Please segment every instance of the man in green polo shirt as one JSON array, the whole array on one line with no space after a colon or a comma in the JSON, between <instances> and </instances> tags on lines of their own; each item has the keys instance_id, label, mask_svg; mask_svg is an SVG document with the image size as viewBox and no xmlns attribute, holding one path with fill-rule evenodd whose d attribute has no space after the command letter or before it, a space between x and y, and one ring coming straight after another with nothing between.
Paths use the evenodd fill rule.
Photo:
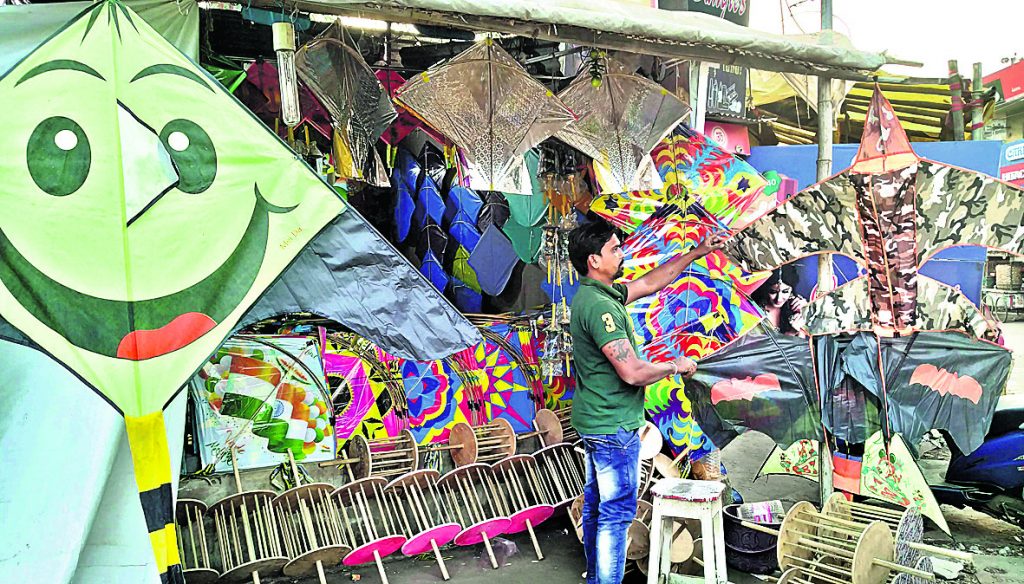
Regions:
<instances>
[{"instance_id":1,"label":"man in green polo shirt","mask_svg":"<svg viewBox=\"0 0 1024 584\"><path fill-rule=\"evenodd\" d=\"M652 363L639 357L631 320L624 306L635 300L654 294L675 280L691 262L722 246L721 239L713 236L688 253L676 256L634 281L624 284L615 282L623 273L623 255L615 228L600 220L578 227L569 234L569 258L581 276L580 287L572 302L570 332L572 336L576 382L571 422L583 440L586 460L586 483L584 491L583 525L584 547L587 558L587 584L620 584L624 572L626 534L637 508L639 457L639 428L644 425L644 386L677 374L692 376L697 365L685 356L663 363Z\"/></svg>"}]
</instances>

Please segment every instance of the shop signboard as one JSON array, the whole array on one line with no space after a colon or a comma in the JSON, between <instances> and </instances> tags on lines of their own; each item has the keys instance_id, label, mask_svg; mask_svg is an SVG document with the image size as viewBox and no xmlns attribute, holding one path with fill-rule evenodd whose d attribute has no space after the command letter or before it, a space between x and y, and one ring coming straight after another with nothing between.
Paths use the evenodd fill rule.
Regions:
<instances>
[{"instance_id":1,"label":"shop signboard","mask_svg":"<svg viewBox=\"0 0 1024 584\"><path fill-rule=\"evenodd\" d=\"M745 112L746 82L746 71L742 68L731 68L724 66L708 68L707 89L706 116L726 116L742 118Z\"/></svg>"},{"instance_id":2,"label":"shop signboard","mask_svg":"<svg viewBox=\"0 0 1024 584\"><path fill-rule=\"evenodd\" d=\"M1003 101L1011 101L1024 95L1024 61L1020 61L1010 66L984 77L983 82L983 86L994 86L1001 97Z\"/></svg>"},{"instance_id":3,"label":"shop signboard","mask_svg":"<svg viewBox=\"0 0 1024 584\"><path fill-rule=\"evenodd\" d=\"M1018 186L1024 187L1024 140L1018 140L1003 145L1000 157L999 174L999 178L1004 181L1009 182Z\"/></svg>"},{"instance_id":4,"label":"shop signboard","mask_svg":"<svg viewBox=\"0 0 1024 584\"><path fill-rule=\"evenodd\" d=\"M726 151L734 154L747 155L750 153L750 148L749 135L746 127L741 125L714 121L705 121L704 134L717 143Z\"/></svg>"},{"instance_id":5,"label":"shop signboard","mask_svg":"<svg viewBox=\"0 0 1024 584\"><path fill-rule=\"evenodd\" d=\"M750 0L658 0L658 8L670 10L700 12L716 16L742 26L749 26L749 10Z\"/></svg>"}]
</instances>

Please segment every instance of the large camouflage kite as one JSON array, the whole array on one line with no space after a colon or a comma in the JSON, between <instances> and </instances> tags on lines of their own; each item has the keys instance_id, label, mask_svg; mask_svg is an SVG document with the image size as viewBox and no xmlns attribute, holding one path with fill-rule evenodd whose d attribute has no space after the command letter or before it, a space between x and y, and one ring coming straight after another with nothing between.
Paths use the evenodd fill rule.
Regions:
<instances>
[{"instance_id":1,"label":"large camouflage kite","mask_svg":"<svg viewBox=\"0 0 1024 584\"><path fill-rule=\"evenodd\" d=\"M275 136L204 71L180 53L132 11L116 0L102 0L84 11L0 78L0 122L6 130L0 153L0 333L30 341L71 370L124 415L140 496L161 581L182 582L175 532L170 464L162 410L204 360L221 344L240 318L320 232L342 229L362 247L333 250L347 267L360 253L395 256L395 251ZM394 261L378 285L431 299L428 285L407 262ZM354 326L375 322L376 303L349 311ZM413 339L412 321L405 317L385 333L389 338ZM471 327L457 315L445 322L465 331ZM358 294L347 301L359 307Z\"/></svg>"},{"instance_id":2,"label":"large camouflage kite","mask_svg":"<svg viewBox=\"0 0 1024 584\"><path fill-rule=\"evenodd\" d=\"M1008 373L1009 352L976 337L985 335L990 324L958 290L918 276L918 267L941 250L952 245L983 245L1017 254L1024 252L1024 191L981 174L917 157L888 102L877 88L867 115L862 141L853 166L795 196L739 233L725 250L750 270L767 270L818 253L839 253L853 258L867 273L806 307L809 334L847 339L823 353L820 341L806 352L814 356L825 426L837 439L862 443L863 437L880 428L886 437L903 433L912 449L928 429L946 429L965 453L979 446ZM845 423L839 423L835 414L849 409L851 394L875 404L880 413L873 422L860 411ZM781 414L775 423L785 427L794 421ZM735 426L744 426L743 420L732 420Z\"/></svg>"}]
</instances>

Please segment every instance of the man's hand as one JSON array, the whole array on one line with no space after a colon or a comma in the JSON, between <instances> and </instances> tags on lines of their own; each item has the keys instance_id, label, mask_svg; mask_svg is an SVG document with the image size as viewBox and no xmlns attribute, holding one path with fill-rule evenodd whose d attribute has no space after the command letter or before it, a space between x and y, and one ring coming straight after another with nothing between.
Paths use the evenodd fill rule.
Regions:
<instances>
[{"instance_id":1,"label":"man's hand","mask_svg":"<svg viewBox=\"0 0 1024 584\"><path fill-rule=\"evenodd\" d=\"M676 366L679 374L688 379L696 372L697 368L696 362L686 357L681 356L676 358L673 362Z\"/></svg>"},{"instance_id":2,"label":"man's hand","mask_svg":"<svg viewBox=\"0 0 1024 584\"><path fill-rule=\"evenodd\" d=\"M727 234L714 234L704 239L693 251L694 255L699 258L705 256L713 251L721 250L727 238Z\"/></svg>"}]
</instances>

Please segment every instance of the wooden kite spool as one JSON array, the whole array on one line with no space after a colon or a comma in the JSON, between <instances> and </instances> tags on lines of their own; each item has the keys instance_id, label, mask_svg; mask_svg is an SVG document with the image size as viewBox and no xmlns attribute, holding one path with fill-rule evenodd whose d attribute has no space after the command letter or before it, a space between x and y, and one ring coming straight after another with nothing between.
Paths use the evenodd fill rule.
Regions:
<instances>
[{"instance_id":1,"label":"wooden kite spool","mask_svg":"<svg viewBox=\"0 0 1024 584\"><path fill-rule=\"evenodd\" d=\"M395 479L384 488L385 495L391 499L391 508L395 515L395 521L408 539L400 549L405 556L413 556L432 551L435 557L444 580L449 580L449 575L439 548L451 542L462 531L462 527L453 521L453 516L438 486L439 473L431 469L422 469Z\"/></svg>"},{"instance_id":2,"label":"wooden kite spool","mask_svg":"<svg viewBox=\"0 0 1024 584\"><path fill-rule=\"evenodd\" d=\"M489 423L472 429L476 439L476 447L477 457L473 462L490 463L515 455L517 447L517 438L511 423L504 419L498 418Z\"/></svg>"},{"instance_id":3,"label":"wooden kite spool","mask_svg":"<svg viewBox=\"0 0 1024 584\"><path fill-rule=\"evenodd\" d=\"M542 409L535 414L534 425L539 434L543 446L549 446L565 442L573 443L579 440L579 435L571 424L571 406L566 407L555 410Z\"/></svg>"},{"instance_id":4,"label":"wooden kite spool","mask_svg":"<svg viewBox=\"0 0 1024 584\"><path fill-rule=\"evenodd\" d=\"M510 524L505 533L512 534L528 531L538 560L544 560L543 554L533 528L552 516L555 510L540 479L539 470L536 459L529 455L517 455L498 461L492 465L493 473L496 480L496 499L503 515L509 518Z\"/></svg>"},{"instance_id":5,"label":"wooden kite spool","mask_svg":"<svg viewBox=\"0 0 1024 584\"><path fill-rule=\"evenodd\" d=\"M336 489L332 495L341 514L341 520L346 538L353 548L342 560L344 565L353 566L375 562L382 581L387 584L388 580L382 564L382 558L398 550L407 540L394 520L395 513L388 498L384 494L385 479L379 477L366 477Z\"/></svg>"},{"instance_id":6,"label":"wooden kite spool","mask_svg":"<svg viewBox=\"0 0 1024 584\"><path fill-rule=\"evenodd\" d=\"M342 452L342 457L320 463L320 467L333 466L344 466L350 481L371 477L384 478L386 482L396 477L417 470L419 463L419 448L413 434L408 430L403 430L398 436L382 439L368 440L360 435L353 435Z\"/></svg>"},{"instance_id":7,"label":"wooden kite spool","mask_svg":"<svg viewBox=\"0 0 1024 584\"><path fill-rule=\"evenodd\" d=\"M549 500L554 502L556 510L567 508L575 498L582 494L584 486L584 470L582 457L577 453L572 445L565 443L558 443L541 449L533 454L540 470L540 476Z\"/></svg>"},{"instance_id":8,"label":"wooden kite spool","mask_svg":"<svg viewBox=\"0 0 1024 584\"><path fill-rule=\"evenodd\" d=\"M457 468L444 475L438 482L438 487L445 496L463 529L454 539L455 545L464 546L483 543L493 569L497 569L498 565L489 538L505 533L511 523L510 519L502 515L492 487L496 482L491 467L484 464L471 464Z\"/></svg>"},{"instance_id":9,"label":"wooden kite spool","mask_svg":"<svg viewBox=\"0 0 1024 584\"><path fill-rule=\"evenodd\" d=\"M828 573L829 577L839 581L828 584L881 584L887 581L891 571L906 573L934 582L934 575L892 562L895 552L893 537L887 525L881 522L873 522L860 531L845 527L838 520L819 514L809 502L799 502L791 508L778 531L748 522L742 522L746 526L775 534L778 538L777 558L781 568L800 567L804 569ZM849 539L835 538L834 534L841 534Z\"/></svg>"},{"instance_id":10,"label":"wooden kite spool","mask_svg":"<svg viewBox=\"0 0 1024 584\"><path fill-rule=\"evenodd\" d=\"M286 553L290 560L283 568L284 575L298 577L310 574L315 570L321 584L327 584L323 565L338 565L351 550L341 526L341 515L331 494L336 489L333 485L322 483L300 485L301 479L291 451L287 452L296 486L277 497L274 501Z\"/></svg>"},{"instance_id":11,"label":"wooden kite spool","mask_svg":"<svg viewBox=\"0 0 1024 584\"><path fill-rule=\"evenodd\" d=\"M847 527L853 528L853 524L865 526L873 521L881 521L889 526L893 531L896 544L896 562L905 566L914 566L923 553L950 558L966 562L973 562L973 557L970 553L947 549L922 543L924 531L923 516L914 509L895 510L879 506L849 501L840 493L835 493L826 501L821 514L846 522Z\"/></svg>"},{"instance_id":12,"label":"wooden kite spool","mask_svg":"<svg viewBox=\"0 0 1024 584\"><path fill-rule=\"evenodd\" d=\"M191 499L179 499L176 508L176 526L179 554L184 575L188 582L198 584L215 581L220 576L220 572L214 568L211 564L205 524L205 518L208 508L203 502Z\"/></svg>"},{"instance_id":13,"label":"wooden kite spool","mask_svg":"<svg viewBox=\"0 0 1024 584\"><path fill-rule=\"evenodd\" d=\"M843 527L853 530L862 529L872 521L880 521L888 525L893 530L896 544L896 562L905 566L914 566L922 554L947 557L966 562L974 561L970 553L947 549L922 543L924 528L922 515L914 509L895 510L879 506L847 501L843 495L836 493L826 501L821 514Z\"/></svg>"},{"instance_id":14,"label":"wooden kite spool","mask_svg":"<svg viewBox=\"0 0 1024 584\"><path fill-rule=\"evenodd\" d=\"M574 499L568 509L568 514L577 536L580 543L583 543L582 518L584 499L584 495L581 494Z\"/></svg>"},{"instance_id":15,"label":"wooden kite spool","mask_svg":"<svg viewBox=\"0 0 1024 584\"><path fill-rule=\"evenodd\" d=\"M273 505L277 493L265 490L243 491L238 470L235 451L232 447L231 455L237 493L227 497L210 506L208 513L213 519L224 570L222 579L229 581L238 581L249 578L255 584L260 584L260 572L281 569L289 561L284 553Z\"/></svg>"}]
</instances>

